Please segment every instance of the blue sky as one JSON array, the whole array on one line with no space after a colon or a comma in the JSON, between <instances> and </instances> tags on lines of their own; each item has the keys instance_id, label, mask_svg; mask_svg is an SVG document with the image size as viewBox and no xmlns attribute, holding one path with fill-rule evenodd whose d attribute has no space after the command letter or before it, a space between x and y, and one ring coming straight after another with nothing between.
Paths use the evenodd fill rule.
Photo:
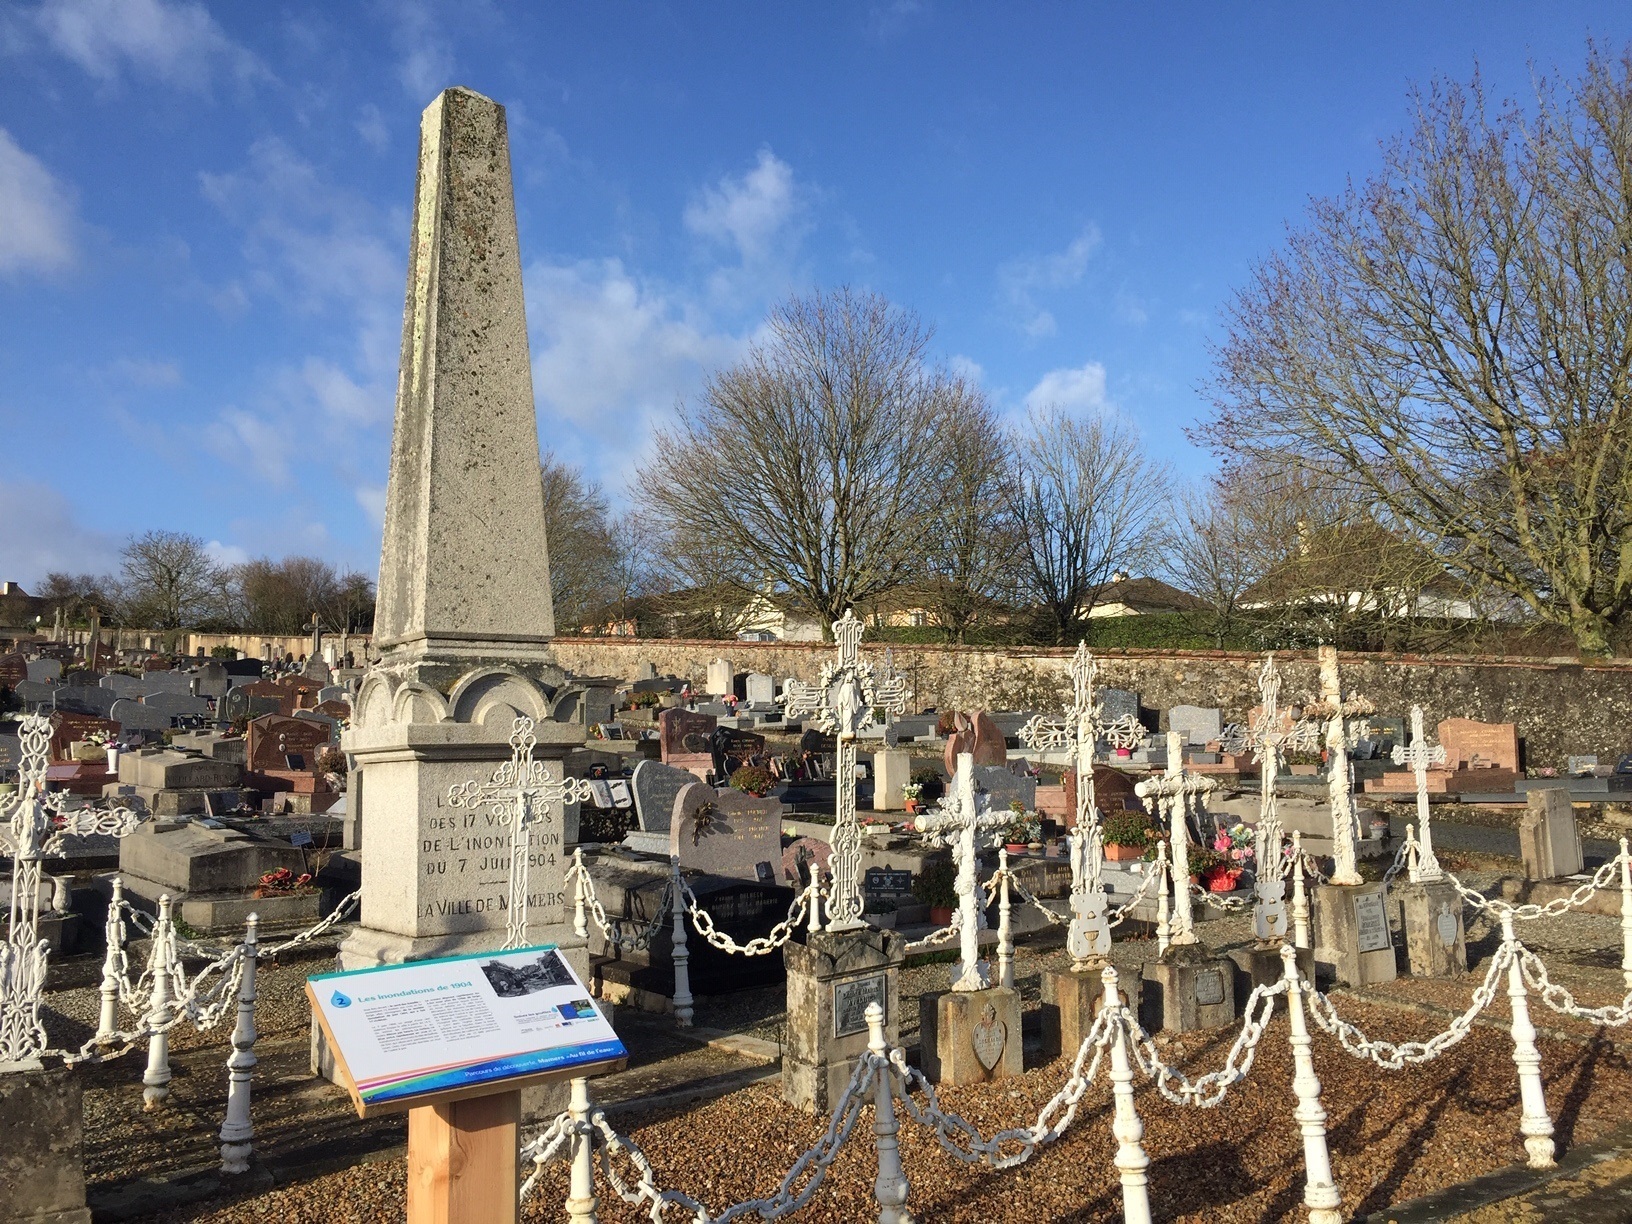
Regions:
<instances>
[{"instance_id":1,"label":"blue sky","mask_svg":"<svg viewBox=\"0 0 1632 1224\"><path fill-rule=\"evenodd\" d=\"M47 0L0 11L0 578L35 584L49 569L111 571L127 534L157 527L196 532L226 560L311 552L372 573L377 565L420 110L443 86L467 84L508 106L542 445L582 465L616 496L671 406L750 341L769 303L791 291L846 282L879 290L935 325L937 357L977 375L1006 412L1046 398L1083 412L1120 411L1181 474L1208 470L1181 432L1198 414L1221 305L1307 202L1373 171L1379 141L1405 126L1409 83L1481 67L1493 94L1525 93L1531 64L1577 70L1589 35L1617 50L1632 34L1625 4L950 4L938 0L806 5L462 4L205 4L183 0Z\"/></svg>"}]
</instances>

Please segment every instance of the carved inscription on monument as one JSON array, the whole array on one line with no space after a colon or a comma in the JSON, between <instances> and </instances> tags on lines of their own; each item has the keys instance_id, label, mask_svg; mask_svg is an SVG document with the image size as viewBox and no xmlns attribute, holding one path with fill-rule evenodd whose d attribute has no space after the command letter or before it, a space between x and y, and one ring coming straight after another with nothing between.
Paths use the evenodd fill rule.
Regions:
<instances>
[{"instance_id":1,"label":"carved inscription on monument","mask_svg":"<svg viewBox=\"0 0 1632 1224\"><path fill-rule=\"evenodd\" d=\"M420 845L420 869L427 878L417 910L420 919L505 914L508 909L511 834L507 820L486 810L470 811L451 807L443 796L437 798L438 813L422 826ZM548 815L531 826L529 857L529 911L533 921L555 921L568 902L562 878L564 864L558 812L552 804Z\"/></svg>"}]
</instances>

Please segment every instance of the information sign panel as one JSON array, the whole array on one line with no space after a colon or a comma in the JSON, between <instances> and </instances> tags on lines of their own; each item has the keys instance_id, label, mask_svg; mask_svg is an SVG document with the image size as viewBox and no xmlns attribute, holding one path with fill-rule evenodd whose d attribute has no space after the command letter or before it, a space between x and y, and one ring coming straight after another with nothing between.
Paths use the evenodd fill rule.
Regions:
<instances>
[{"instance_id":1,"label":"information sign panel","mask_svg":"<svg viewBox=\"0 0 1632 1224\"><path fill-rule=\"evenodd\" d=\"M308 995L360 1114L508 1090L524 1083L603 1069L626 1058L626 1050L565 958L553 944L510 951L497 951L311 976L306 983Z\"/></svg>"}]
</instances>

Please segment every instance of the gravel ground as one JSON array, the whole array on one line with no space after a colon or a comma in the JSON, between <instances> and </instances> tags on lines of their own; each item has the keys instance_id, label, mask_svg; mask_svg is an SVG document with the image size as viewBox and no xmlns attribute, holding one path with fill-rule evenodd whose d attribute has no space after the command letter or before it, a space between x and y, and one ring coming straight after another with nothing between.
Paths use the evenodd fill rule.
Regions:
<instances>
[{"instance_id":1,"label":"gravel ground","mask_svg":"<svg viewBox=\"0 0 1632 1224\"><path fill-rule=\"evenodd\" d=\"M1389 1073L1359 1062L1318 1031L1313 1051L1329 1117L1330 1143L1347 1214L1373 1211L1521 1160L1517 1090L1504 994L1466 1040L1430 1065ZM405 1205L401 1117L360 1123L341 1092L305 1072L308 1014L301 987L315 960L263 967L257 1017L261 1027L255 1093L258 1154L286 1184L234 1202L230 1187L206 1200L140 1216L144 1221L361 1221L401 1219ZM724 1082L748 1061L687 1045L657 1022L628 1023L632 1070L596 1085L597 1099L624 1102L608 1114L652 1158L660 1184L693 1193L713 1209L776 1190L776 1180L820 1134L825 1121L789 1110L773 1085L755 1084L694 1105L640 1104L670 1084ZM1180 1110L1143 1086L1135 1099L1146 1128L1153 1208L1158 1219L1230 1222L1298 1218L1303 1150L1295 1121L1285 1019L1278 1015L1268 1028L1251 1077L1214 1110ZM1090 1086L1075 1124L1060 1141L1013 1171L966 1166L938 1147L934 1134L903 1119L902 1150L913 1185L911 1207L922 1221L1094 1221L1120 1218L1106 1083ZM208 1034L177 1033L172 1100L163 1111L141 1112L141 1053L86 1071L87 1176L94 1193L212 1162L224 1095L225 1028ZM1533 997L1549 1105L1562 1148L1588 1141L1632 1119L1632 1045L1547 1010ZM1464 1008L1499 936L1482 919L1468 919L1471 977L1444 981L1412 980L1333 996L1343 1015L1374 1036L1423 1040ZM1620 919L1576 914L1521 924L1521 937L1586 1004L1620 1001ZM1058 1060L999 1084L946 1090L942 1100L986 1132L1028 1123L1066 1078L1066 1063ZM868 1217L874 1165L868 1109L801 1220L852 1221ZM702 1003L699 1025L779 1040L784 992L778 986ZM1193 1074L1220 1067L1237 1030L1157 1039L1165 1058ZM95 1018L95 990L84 988L50 995L53 1037L78 1044ZM1032 1038L1042 971L1068 963L1062 948L1021 946L1015 966ZM917 996L948 985L946 963L914 965L902 974L902 1041L916 1041ZM528 1221L561 1219L567 1171L557 1164L525 1208ZM1198 925L1205 942L1220 950L1248 941L1248 919L1229 915ZM1472 884L1486 884L1513 863L1469 857L1447 863ZM1155 953L1151 940L1119 940L1113 960L1127 974ZM602 1220L645 1220L631 1207L602 1200Z\"/></svg>"}]
</instances>

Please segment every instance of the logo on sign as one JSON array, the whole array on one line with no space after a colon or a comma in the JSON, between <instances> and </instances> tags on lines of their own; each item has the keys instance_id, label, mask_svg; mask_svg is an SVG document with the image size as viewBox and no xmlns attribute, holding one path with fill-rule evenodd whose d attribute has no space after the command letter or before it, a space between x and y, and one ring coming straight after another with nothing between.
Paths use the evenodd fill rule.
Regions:
<instances>
[{"instance_id":1,"label":"logo on sign","mask_svg":"<svg viewBox=\"0 0 1632 1224\"><path fill-rule=\"evenodd\" d=\"M345 1008L350 1006L352 1002L350 998L339 990L335 990L331 996L331 1003L338 1008Z\"/></svg>"}]
</instances>

